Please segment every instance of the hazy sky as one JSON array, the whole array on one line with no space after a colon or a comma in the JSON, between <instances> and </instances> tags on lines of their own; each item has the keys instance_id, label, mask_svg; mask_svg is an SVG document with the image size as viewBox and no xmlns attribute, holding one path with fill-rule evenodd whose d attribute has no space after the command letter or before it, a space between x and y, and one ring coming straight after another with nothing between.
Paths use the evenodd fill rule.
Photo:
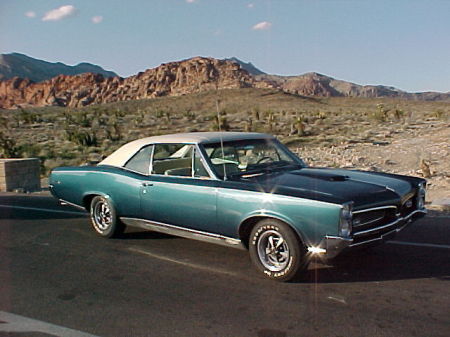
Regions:
<instances>
[{"instance_id":1,"label":"hazy sky","mask_svg":"<svg viewBox=\"0 0 450 337\"><path fill-rule=\"evenodd\" d=\"M88 62L98 64L123 76L128 76L163 63L198 56L210 56L218 58L237 57L268 73L287 75L295 75L313 71L361 84L378 84L391 85L407 91L450 91L450 0L356 0L352 1L334 0L67 0L0 0L0 53L18 52L53 62L59 61L69 64Z\"/></svg>"}]
</instances>

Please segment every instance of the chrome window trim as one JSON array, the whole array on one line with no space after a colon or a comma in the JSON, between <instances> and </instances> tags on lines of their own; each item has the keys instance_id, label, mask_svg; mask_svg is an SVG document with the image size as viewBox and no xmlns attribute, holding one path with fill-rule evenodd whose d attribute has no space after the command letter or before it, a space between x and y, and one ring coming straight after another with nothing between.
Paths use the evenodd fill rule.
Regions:
<instances>
[{"instance_id":1,"label":"chrome window trim","mask_svg":"<svg viewBox=\"0 0 450 337\"><path fill-rule=\"evenodd\" d=\"M152 174L151 173L153 168L153 158L155 150L155 144L151 144L152 148L152 150L150 156L150 160L149 167L148 176Z\"/></svg>"},{"instance_id":2,"label":"chrome window trim","mask_svg":"<svg viewBox=\"0 0 450 337\"><path fill-rule=\"evenodd\" d=\"M201 158L201 160L204 166L209 174L211 179L214 180L220 180L215 174L205 157L204 153L203 153L202 149L199 144L196 144L196 148Z\"/></svg>"}]
</instances>

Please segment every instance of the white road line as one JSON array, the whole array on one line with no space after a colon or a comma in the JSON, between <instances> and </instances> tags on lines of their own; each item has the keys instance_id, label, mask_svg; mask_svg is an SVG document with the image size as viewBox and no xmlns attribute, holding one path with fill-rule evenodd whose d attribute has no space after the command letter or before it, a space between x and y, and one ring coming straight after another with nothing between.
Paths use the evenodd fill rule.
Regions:
<instances>
[{"instance_id":1,"label":"white road line","mask_svg":"<svg viewBox=\"0 0 450 337\"><path fill-rule=\"evenodd\" d=\"M133 252L143 254L160 260L169 262L185 266L187 267L201 270L211 272L223 274L230 276L237 276L237 274L235 273L220 269L204 266L175 259L153 253L140 248L132 247L130 247L127 249Z\"/></svg>"},{"instance_id":2,"label":"white road line","mask_svg":"<svg viewBox=\"0 0 450 337\"><path fill-rule=\"evenodd\" d=\"M94 335L64 327L41 321L6 312L0 311L0 331L5 332L20 332L18 333L25 332L39 332L59 337L99 337Z\"/></svg>"},{"instance_id":3,"label":"white road line","mask_svg":"<svg viewBox=\"0 0 450 337\"><path fill-rule=\"evenodd\" d=\"M450 249L450 245L441 245L437 244L421 243L408 242L398 241L387 241L386 243L402 245L414 246L421 247L435 248L446 249Z\"/></svg>"},{"instance_id":4,"label":"white road line","mask_svg":"<svg viewBox=\"0 0 450 337\"><path fill-rule=\"evenodd\" d=\"M0 205L0 208L8 208L26 210L37 211L48 212L57 213L70 214L75 215L86 216L86 213L81 212L69 211L59 210L44 208L29 207L10 205Z\"/></svg>"}]
</instances>

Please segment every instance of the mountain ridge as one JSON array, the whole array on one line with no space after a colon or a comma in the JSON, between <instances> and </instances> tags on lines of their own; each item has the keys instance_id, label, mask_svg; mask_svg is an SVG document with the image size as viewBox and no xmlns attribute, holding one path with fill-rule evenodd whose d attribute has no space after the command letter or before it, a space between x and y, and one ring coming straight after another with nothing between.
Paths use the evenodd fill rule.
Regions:
<instances>
[{"instance_id":1,"label":"mountain ridge","mask_svg":"<svg viewBox=\"0 0 450 337\"><path fill-rule=\"evenodd\" d=\"M316 72L312 72L296 76L284 76L267 74L261 71L251 64L243 62L236 58L219 60L211 57L202 57L198 56L186 60L169 62L125 78L117 77L108 77L101 74L86 73L74 75L60 75L41 82L34 82L29 79L14 77L7 80L0 81L0 108L7 109L30 106L45 106L52 105L72 107L78 107L94 104L168 96L178 96L210 90L238 88L267 88L279 90L291 94L308 97L364 97L368 98L387 97L406 99L436 101L450 101L450 93L427 92L419 93L410 93L388 86L361 85L333 78ZM244 66L254 72L260 75L252 75ZM81 69L84 64L89 68L90 64L81 63Z\"/></svg>"},{"instance_id":2,"label":"mountain ridge","mask_svg":"<svg viewBox=\"0 0 450 337\"><path fill-rule=\"evenodd\" d=\"M106 77L112 77L119 76L114 72L108 71L97 65L86 62L82 62L72 66L59 62L50 62L35 58L19 53L10 53L8 54L0 54L0 80L7 80L16 77L27 78L34 82L41 82L50 79L59 75L78 75L84 73L91 73L100 74Z\"/></svg>"},{"instance_id":3,"label":"mountain ridge","mask_svg":"<svg viewBox=\"0 0 450 337\"><path fill-rule=\"evenodd\" d=\"M0 108L7 109L29 106L46 106L53 105L67 107L81 107L86 105L138 99L153 98L163 96L178 96L197 92L220 89L254 87L254 79L246 71L241 69L236 63L212 58L195 57L191 59L175 62L164 63L159 66L126 78L116 77L107 78L100 74L87 73L73 76L61 75L42 82L36 83L29 80L16 77L5 81L0 81Z\"/></svg>"}]
</instances>

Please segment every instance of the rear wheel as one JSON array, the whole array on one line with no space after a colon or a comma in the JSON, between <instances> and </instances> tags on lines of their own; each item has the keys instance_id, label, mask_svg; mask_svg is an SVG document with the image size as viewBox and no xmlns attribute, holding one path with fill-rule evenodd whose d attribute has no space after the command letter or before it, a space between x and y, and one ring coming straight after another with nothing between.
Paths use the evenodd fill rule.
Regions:
<instances>
[{"instance_id":1,"label":"rear wheel","mask_svg":"<svg viewBox=\"0 0 450 337\"><path fill-rule=\"evenodd\" d=\"M306 251L303 244L291 228L287 224L275 219L264 219L256 224L250 235L249 245L250 257L257 268L268 278L280 281L288 281L298 276L307 266Z\"/></svg>"},{"instance_id":2,"label":"rear wheel","mask_svg":"<svg viewBox=\"0 0 450 337\"><path fill-rule=\"evenodd\" d=\"M97 196L92 199L90 207L91 222L93 227L98 234L103 237L109 238L116 237L123 233L125 227L123 223L118 219L115 209L110 200L102 196Z\"/></svg>"}]
</instances>

